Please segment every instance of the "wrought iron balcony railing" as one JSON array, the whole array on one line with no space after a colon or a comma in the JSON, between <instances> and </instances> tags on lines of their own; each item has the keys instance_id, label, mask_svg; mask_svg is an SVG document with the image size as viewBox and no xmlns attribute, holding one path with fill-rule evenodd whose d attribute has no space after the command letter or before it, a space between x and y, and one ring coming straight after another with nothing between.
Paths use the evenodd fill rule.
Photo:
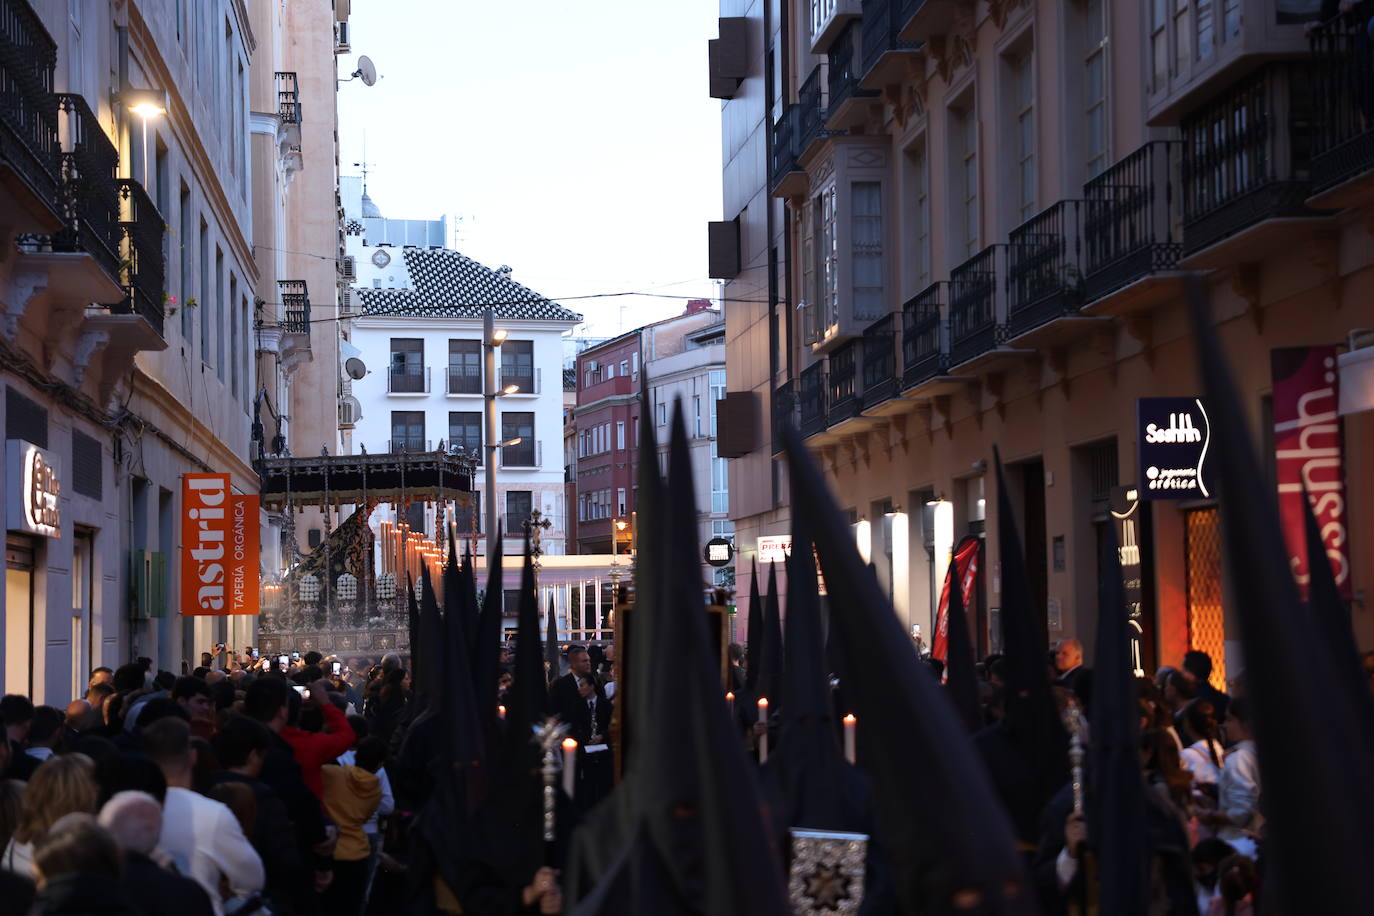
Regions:
<instances>
[{"instance_id":1,"label":"wrought iron balcony railing","mask_svg":"<svg viewBox=\"0 0 1374 916\"><path fill-rule=\"evenodd\" d=\"M799 403L800 431L803 437L808 437L824 430L827 424L826 397L826 379L824 362L817 362L801 372L799 379Z\"/></svg>"},{"instance_id":2,"label":"wrought iron balcony railing","mask_svg":"<svg viewBox=\"0 0 1374 916\"><path fill-rule=\"evenodd\" d=\"M1076 200L1058 201L1010 232L1008 251L1008 333L1014 336L1044 324L1057 317L1076 312L1082 304L1082 202Z\"/></svg>"},{"instance_id":3,"label":"wrought iron balcony railing","mask_svg":"<svg viewBox=\"0 0 1374 916\"><path fill-rule=\"evenodd\" d=\"M430 441L422 437L406 436L404 437L394 437L388 441L388 451L395 453L422 453L430 451Z\"/></svg>"},{"instance_id":4,"label":"wrought iron balcony railing","mask_svg":"<svg viewBox=\"0 0 1374 916\"><path fill-rule=\"evenodd\" d=\"M310 317L311 309L307 284L305 280L279 280L278 285L281 304L281 325L284 330L293 333L309 335L311 330Z\"/></svg>"},{"instance_id":5,"label":"wrought iron balcony railing","mask_svg":"<svg viewBox=\"0 0 1374 916\"><path fill-rule=\"evenodd\" d=\"M950 365L958 365L994 348L998 342L998 302L999 285L1002 281L998 268L1004 246L991 245L951 271L949 287Z\"/></svg>"},{"instance_id":6,"label":"wrought iron balcony railing","mask_svg":"<svg viewBox=\"0 0 1374 916\"><path fill-rule=\"evenodd\" d=\"M53 235L22 235L18 240L21 250L87 253L102 267L111 279L123 285L120 264L122 238L120 190L117 181L118 153L82 96L60 93L56 97L59 107L59 140L61 147L61 180L58 200L63 226Z\"/></svg>"},{"instance_id":7,"label":"wrought iron balcony railing","mask_svg":"<svg viewBox=\"0 0 1374 916\"><path fill-rule=\"evenodd\" d=\"M57 47L27 0L0 0L0 158L18 174L34 194L56 213L60 213L58 189L60 162L57 110L57 99L53 92Z\"/></svg>"},{"instance_id":8,"label":"wrought iron balcony railing","mask_svg":"<svg viewBox=\"0 0 1374 916\"><path fill-rule=\"evenodd\" d=\"M447 390L449 394L482 394L482 377L480 367L458 367L450 366L448 370L448 385Z\"/></svg>"},{"instance_id":9,"label":"wrought iron balcony railing","mask_svg":"<svg viewBox=\"0 0 1374 916\"><path fill-rule=\"evenodd\" d=\"M1374 168L1374 53L1366 27L1374 16L1374 0L1362 0L1347 12L1341 13L1309 33L1313 55L1312 86L1316 106L1312 142L1311 180L1314 193L1327 190Z\"/></svg>"},{"instance_id":10,"label":"wrought iron balcony railing","mask_svg":"<svg viewBox=\"0 0 1374 916\"><path fill-rule=\"evenodd\" d=\"M283 123L300 125L301 121L301 106L296 72L275 72L278 101L278 115Z\"/></svg>"},{"instance_id":11,"label":"wrought iron balcony railing","mask_svg":"<svg viewBox=\"0 0 1374 916\"><path fill-rule=\"evenodd\" d=\"M786 175L797 170L800 111L800 105L787 105L781 116L773 125L773 143L770 166L770 191L776 189Z\"/></svg>"},{"instance_id":12,"label":"wrought iron balcony railing","mask_svg":"<svg viewBox=\"0 0 1374 916\"><path fill-rule=\"evenodd\" d=\"M1233 84L1229 89L1183 119L1184 148L1182 166L1184 232L1183 245L1185 253L1195 252L1269 218L1316 215L1303 204L1310 193L1309 158L1312 136L1312 102L1305 65L1274 63Z\"/></svg>"},{"instance_id":13,"label":"wrought iron balcony railing","mask_svg":"<svg viewBox=\"0 0 1374 916\"><path fill-rule=\"evenodd\" d=\"M862 0L862 61L859 73L861 78L873 70L879 59L888 51L915 50L917 44L901 40L898 35L909 18L905 3L900 0Z\"/></svg>"},{"instance_id":14,"label":"wrought iron balcony railing","mask_svg":"<svg viewBox=\"0 0 1374 916\"><path fill-rule=\"evenodd\" d=\"M430 394L431 367L414 364L406 364L402 366L393 366L388 371L388 393L395 394Z\"/></svg>"},{"instance_id":15,"label":"wrought iron balcony railing","mask_svg":"<svg viewBox=\"0 0 1374 916\"><path fill-rule=\"evenodd\" d=\"M911 388L945 372L948 364L948 325L941 313L948 287L944 281L932 284L904 304L902 338L903 388Z\"/></svg>"},{"instance_id":16,"label":"wrought iron balcony railing","mask_svg":"<svg viewBox=\"0 0 1374 916\"><path fill-rule=\"evenodd\" d=\"M798 158L804 154L812 143L824 135L828 103L827 65L823 62L815 68L803 83L798 92L797 151Z\"/></svg>"},{"instance_id":17,"label":"wrought iron balcony railing","mask_svg":"<svg viewBox=\"0 0 1374 916\"><path fill-rule=\"evenodd\" d=\"M121 284L125 288L126 299L116 310L143 316L160 335L164 334L164 312L165 271L163 245L165 221L142 185L133 179L120 179L117 183L121 204L120 226L123 234L122 252L123 256Z\"/></svg>"},{"instance_id":18,"label":"wrought iron balcony railing","mask_svg":"<svg viewBox=\"0 0 1374 916\"><path fill-rule=\"evenodd\" d=\"M862 391L864 407L870 407L896 396L900 387L896 372L896 316L889 314L872 323L864 330L862 341Z\"/></svg>"},{"instance_id":19,"label":"wrought iron balcony railing","mask_svg":"<svg viewBox=\"0 0 1374 916\"><path fill-rule=\"evenodd\" d=\"M859 340L850 340L835 348L829 356L827 403L827 425L833 425L858 414L862 408L862 391L857 389L859 356L861 347Z\"/></svg>"},{"instance_id":20,"label":"wrought iron balcony railing","mask_svg":"<svg viewBox=\"0 0 1374 916\"><path fill-rule=\"evenodd\" d=\"M828 52L829 71L828 80L829 90L828 113L833 113L851 98L872 97L877 95L876 91L859 89L858 84L864 73L860 44L863 20L853 20L843 28Z\"/></svg>"},{"instance_id":21,"label":"wrought iron balcony railing","mask_svg":"<svg viewBox=\"0 0 1374 916\"><path fill-rule=\"evenodd\" d=\"M1084 294L1086 301L1096 300L1152 273L1175 268L1182 253L1180 230L1180 197L1175 188L1182 151L1182 141L1152 141L1131 153L1085 185L1084 243L1085 247Z\"/></svg>"}]
</instances>

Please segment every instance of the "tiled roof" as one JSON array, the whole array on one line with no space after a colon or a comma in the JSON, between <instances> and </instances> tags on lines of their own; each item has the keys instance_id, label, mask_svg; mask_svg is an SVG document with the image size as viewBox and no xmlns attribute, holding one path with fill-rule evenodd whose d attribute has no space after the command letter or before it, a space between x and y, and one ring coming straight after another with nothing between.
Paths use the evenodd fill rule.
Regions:
<instances>
[{"instance_id":1,"label":"tiled roof","mask_svg":"<svg viewBox=\"0 0 1374 916\"><path fill-rule=\"evenodd\" d=\"M503 274L451 249L406 247L401 250L413 285L411 289L356 288L363 315L398 315L413 317L481 318L487 305L492 306L497 319L562 321L581 322L582 316L540 295Z\"/></svg>"},{"instance_id":2,"label":"tiled roof","mask_svg":"<svg viewBox=\"0 0 1374 916\"><path fill-rule=\"evenodd\" d=\"M362 235L363 229L362 223L355 219L348 219L345 224L345 233L349 235Z\"/></svg>"}]
</instances>

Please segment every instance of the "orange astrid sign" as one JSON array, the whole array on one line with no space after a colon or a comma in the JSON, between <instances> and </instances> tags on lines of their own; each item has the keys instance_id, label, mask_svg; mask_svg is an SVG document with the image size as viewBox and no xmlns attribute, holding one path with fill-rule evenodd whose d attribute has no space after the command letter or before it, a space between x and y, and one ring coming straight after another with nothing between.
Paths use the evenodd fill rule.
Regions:
<instances>
[{"instance_id":1,"label":"orange astrid sign","mask_svg":"<svg viewBox=\"0 0 1374 916\"><path fill-rule=\"evenodd\" d=\"M259 558L258 497L231 494L229 474L187 474L183 476L182 498L181 612L186 616L203 615L258 614Z\"/></svg>"}]
</instances>

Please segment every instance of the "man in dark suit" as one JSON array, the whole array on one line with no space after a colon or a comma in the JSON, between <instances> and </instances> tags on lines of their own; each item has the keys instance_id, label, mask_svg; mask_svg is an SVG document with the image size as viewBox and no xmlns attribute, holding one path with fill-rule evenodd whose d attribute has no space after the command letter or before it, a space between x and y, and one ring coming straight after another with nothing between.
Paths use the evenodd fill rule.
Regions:
<instances>
[{"instance_id":1,"label":"man in dark suit","mask_svg":"<svg viewBox=\"0 0 1374 916\"><path fill-rule=\"evenodd\" d=\"M583 647L574 645L569 648L567 654L569 673L555 680L550 689L550 707L553 713L565 723L571 724L578 706L585 706L579 695L579 678L591 674L591 661L587 650ZM601 692L598 686L597 694Z\"/></svg>"},{"instance_id":2,"label":"man in dark suit","mask_svg":"<svg viewBox=\"0 0 1374 916\"><path fill-rule=\"evenodd\" d=\"M1059 675L1054 683L1073 692L1085 706L1088 703L1091 689L1091 670L1083 665L1083 648L1081 642L1074 638L1065 638L1058 643L1055 655L1055 667Z\"/></svg>"},{"instance_id":3,"label":"man in dark suit","mask_svg":"<svg viewBox=\"0 0 1374 916\"><path fill-rule=\"evenodd\" d=\"M1206 652L1199 650L1190 650L1185 653L1183 660L1183 675L1194 689L1198 698L1207 700L1213 705L1218 721L1224 721L1230 697L1210 684L1210 678L1213 668L1213 661Z\"/></svg>"},{"instance_id":4,"label":"man in dark suit","mask_svg":"<svg viewBox=\"0 0 1374 916\"><path fill-rule=\"evenodd\" d=\"M612 703L604 695L595 675L589 673L579 676L577 683L577 697L568 710L568 716L563 720L571 727L571 736L578 741L576 785L574 802L580 810L587 811L609 793L613 786L613 761L608 738L608 731L612 715Z\"/></svg>"}]
</instances>

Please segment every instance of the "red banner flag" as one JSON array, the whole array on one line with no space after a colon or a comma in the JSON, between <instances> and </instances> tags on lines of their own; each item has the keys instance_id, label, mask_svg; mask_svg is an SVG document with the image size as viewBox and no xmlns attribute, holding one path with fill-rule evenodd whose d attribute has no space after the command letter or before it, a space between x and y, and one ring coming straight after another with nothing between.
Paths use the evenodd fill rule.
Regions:
<instances>
[{"instance_id":1,"label":"red banner flag","mask_svg":"<svg viewBox=\"0 0 1374 916\"><path fill-rule=\"evenodd\" d=\"M187 474L183 476L182 497L181 610L184 616L206 615L257 614L259 607L259 553L258 496L243 496L230 493L230 474Z\"/></svg>"},{"instance_id":2,"label":"red banner flag","mask_svg":"<svg viewBox=\"0 0 1374 916\"><path fill-rule=\"evenodd\" d=\"M1270 354L1273 385L1273 414L1278 506L1289 563L1304 601L1308 593L1309 575L1302 498L1306 489L1341 597L1352 598L1347 507L1344 482L1342 423L1338 414L1339 382L1335 346L1275 348Z\"/></svg>"},{"instance_id":3,"label":"red banner flag","mask_svg":"<svg viewBox=\"0 0 1374 916\"><path fill-rule=\"evenodd\" d=\"M951 581L957 578L961 585L966 615L971 613L975 592L979 565L978 559L981 542L979 538L970 536L964 538L954 550L939 600L933 638L931 656L943 661L947 661L948 647L948 606Z\"/></svg>"}]
</instances>

